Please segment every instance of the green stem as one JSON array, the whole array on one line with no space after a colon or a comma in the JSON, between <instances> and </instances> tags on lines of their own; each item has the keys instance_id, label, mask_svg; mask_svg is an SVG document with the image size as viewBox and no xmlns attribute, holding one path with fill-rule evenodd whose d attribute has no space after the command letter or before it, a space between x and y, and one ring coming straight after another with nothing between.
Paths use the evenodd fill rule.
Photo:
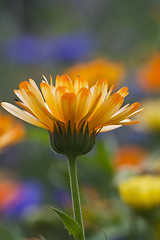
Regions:
<instances>
[{"instance_id":1,"label":"green stem","mask_svg":"<svg viewBox=\"0 0 160 240\"><path fill-rule=\"evenodd\" d=\"M76 159L75 157L70 157L72 156L68 157L68 163L69 171L70 183L72 199L73 210L74 218L80 226L82 228L83 232L83 239L85 240L85 236L83 223L81 207L80 198L78 182L77 176Z\"/></svg>"}]
</instances>

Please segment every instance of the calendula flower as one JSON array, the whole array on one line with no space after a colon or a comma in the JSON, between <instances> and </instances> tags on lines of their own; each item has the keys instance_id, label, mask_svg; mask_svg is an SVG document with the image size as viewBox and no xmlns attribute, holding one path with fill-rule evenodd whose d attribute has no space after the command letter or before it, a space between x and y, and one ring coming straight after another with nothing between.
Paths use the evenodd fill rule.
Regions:
<instances>
[{"instance_id":1,"label":"calendula flower","mask_svg":"<svg viewBox=\"0 0 160 240\"><path fill-rule=\"evenodd\" d=\"M160 206L160 176L145 175L143 176L144 175L140 176L133 177L128 180L126 180L119 185L119 190L122 200L129 205L137 209L150 209L157 206Z\"/></svg>"},{"instance_id":2,"label":"calendula flower","mask_svg":"<svg viewBox=\"0 0 160 240\"><path fill-rule=\"evenodd\" d=\"M116 84L122 80L125 76L125 69L123 64L111 62L106 59L99 59L85 63L82 63L75 65L70 68L66 70L67 73L71 79L76 79L74 78L78 75L88 80L88 84L90 87L94 85L96 85L95 84L99 78L103 77L107 79L109 86L110 86L116 82Z\"/></svg>"},{"instance_id":3,"label":"calendula flower","mask_svg":"<svg viewBox=\"0 0 160 240\"><path fill-rule=\"evenodd\" d=\"M159 91L160 89L160 52L153 56L153 57L140 71L138 75L138 81L141 86L144 90L151 91Z\"/></svg>"},{"instance_id":4,"label":"calendula flower","mask_svg":"<svg viewBox=\"0 0 160 240\"><path fill-rule=\"evenodd\" d=\"M10 116L4 115L0 112L0 151L7 147L8 146L13 144L21 140L25 133L24 126L23 128L22 124L15 122Z\"/></svg>"},{"instance_id":5,"label":"calendula flower","mask_svg":"<svg viewBox=\"0 0 160 240\"><path fill-rule=\"evenodd\" d=\"M94 144L96 135L100 132L108 131L120 127L124 125L137 123L137 121L131 121L129 118L140 111L139 109L140 104L136 102L131 105L127 104L121 108L125 98L128 94L128 87L123 87L115 93L111 94L113 89L108 90L108 84L107 80L102 78L98 80L94 86L90 89L88 82L83 78L77 76L73 84L72 80L66 75L56 77L55 87L52 82L52 77L50 80L50 85L45 77L40 85L42 94L35 83L32 79L20 83L19 90L14 91L17 96L21 101L16 100L17 104L25 110L22 110L15 106L9 103L3 102L2 107L12 114L21 119L36 126L47 129L49 132L51 140L51 147L57 152L69 156L69 155L76 156L84 154L90 151Z\"/></svg>"},{"instance_id":6,"label":"calendula flower","mask_svg":"<svg viewBox=\"0 0 160 240\"><path fill-rule=\"evenodd\" d=\"M160 99L147 99L147 100L143 102L144 109L143 116L140 117L141 121L141 123L140 127L142 127L144 129L159 131L160 131L160 110L159 112L160 106Z\"/></svg>"}]
</instances>

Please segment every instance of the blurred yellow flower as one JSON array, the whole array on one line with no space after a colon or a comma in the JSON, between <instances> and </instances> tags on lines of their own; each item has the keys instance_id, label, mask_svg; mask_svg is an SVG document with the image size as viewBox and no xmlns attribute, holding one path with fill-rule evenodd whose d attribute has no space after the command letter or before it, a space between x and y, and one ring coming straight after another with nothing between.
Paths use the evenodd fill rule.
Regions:
<instances>
[{"instance_id":1,"label":"blurred yellow flower","mask_svg":"<svg viewBox=\"0 0 160 240\"><path fill-rule=\"evenodd\" d=\"M125 76L125 69L123 64L111 62L106 59L99 59L85 63L81 63L77 64L66 70L67 73L71 79L75 79L75 78L77 75L83 78L87 79L88 83L90 87L94 85L97 81L99 78L103 77L107 79L109 86L110 86L115 83L119 83Z\"/></svg>"},{"instance_id":2,"label":"blurred yellow flower","mask_svg":"<svg viewBox=\"0 0 160 240\"><path fill-rule=\"evenodd\" d=\"M143 113L144 114L140 116L141 122L140 128L141 126L144 129L160 131L160 99L147 99L147 100L143 102L144 109Z\"/></svg>"},{"instance_id":3,"label":"blurred yellow flower","mask_svg":"<svg viewBox=\"0 0 160 240\"><path fill-rule=\"evenodd\" d=\"M144 175L140 176L133 177L120 183L119 188L119 190L122 200L129 205L137 209L149 209L158 206L160 206L160 176Z\"/></svg>"},{"instance_id":4,"label":"blurred yellow flower","mask_svg":"<svg viewBox=\"0 0 160 240\"><path fill-rule=\"evenodd\" d=\"M35 83L32 79L20 83L19 88L21 89L13 91L21 101L16 101L17 104L26 110L22 110L9 103L2 103L2 105L7 111L23 120L39 127L49 130L52 148L57 152L62 153L68 156L71 152L76 156L86 153L93 147L95 138L99 132L112 130L125 125L137 123L137 121L131 121L129 118L140 111L139 109L140 104L136 102L131 105L127 104L121 108L125 98L128 94L128 88L124 87L115 93L111 95L113 88L108 91L108 82L102 78L97 81L93 88L89 88L87 80L83 79L84 78L76 77L74 84L67 75L62 75L61 77L57 75L55 87L52 82L52 77L50 80L50 85L45 77L40 85L43 96Z\"/></svg>"},{"instance_id":5,"label":"blurred yellow flower","mask_svg":"<svg viewBox=\"0 0 160 240\"><path fill-rule=\"evenodd\" d=\"M25 133L24 126L23 128L22 124L15 122L10 116L2 115L1 111L0 113L0 151L1 151L8 146L13 144L21 140Z\"/></svg>"},{"instance_id":6,"label":"blurred yellow flower","mask_svg":"<svg viewBox=\"0 0 160 240\"><path fill-rule=\"evenodd\" d=\"M138 75L138 81L141 86L144 90L151 91L159 91L160 89L160 53L155 54L157 55L152 56L154 57L148 62L148 64L141 69Z\"/></svg>"}]
</instances>

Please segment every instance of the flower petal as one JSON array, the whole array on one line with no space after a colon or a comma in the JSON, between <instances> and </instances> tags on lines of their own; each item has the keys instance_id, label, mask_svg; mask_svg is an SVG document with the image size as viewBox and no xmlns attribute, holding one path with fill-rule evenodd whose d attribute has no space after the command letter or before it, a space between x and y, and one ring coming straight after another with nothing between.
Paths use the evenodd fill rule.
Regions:
<instances>
[{"instance_id":1,"label":"flower petal","mask_svg":"<svg viewBox=\"0 0 160 240\"><path fill-rule=\"evenodd\" d=\"M1 106L10 113L19 118L22 120L23 120L36 126L47 129L49 128L46 126L33 116L32 116L26 112L11 104L9 103L3 102L2 101Z\"/></svg>"},{"instance_id":2,"label":"flower petal","mask_svg":"<svg viewBox=\"0 0 160 240\"><path fill-rule=\"evenodd\" d=\"M113 130L121 127L123 125L108 125L110 126L106 126L101 129L100 132L105 132Z\"/></svg>"},{"instance_id":3,"label":"flower petal","mask_svg":"<svg viewBox=\"0 0 160 240\"><path fill-rule=\"evenodd\" d=\"M61 101L61 106L63 114L64 120L66 125L68 125L69 120L71 124L74 124L75 118L76 101L77 100L76 95L77 94L71 93L66 93L62 96Z\"/></svg>"},{"instance_id":4,"label":"flower petal","mask_svg":"<svg viewBox=\"0 0 160 240\"><path fill-rule=\"evenodd\" d=\"M22 94L25 100L26 104L29 108L40 121L44 123L48 126L48 128L52 130L53 128L53 120L56 120L53 115L51 115L45 106L40 102L38 100L33 93L28 91L27 93L26 91L22 89Z\"/></svg>"},{"instance_id":5,"label":"flower petal","mask_svg":"<svg viewBox=\"0 0 160 240\"><path fill-rule=\"evenodd\" d=\"M115 93L112 95L104 101L93 115L91 119L90 120L90 129L93 129L98 127L104 124L107 120L108 119L117 112L117 111L121 106L123 103L123 98L120 94L116 93Z\"/></svg>"},{"instance_id":6,"label":"flower petal","mask_svg":"<svg viewBox=\"0 0 160 240\"><path fill-rule=\"evenodd\" d=\"M77 76L76 76L74 84L74 86L76 94L77 94L80 89L83 88L87 88L88 90L88 84L87 80L84 79L84 78Z\"/></svg>"},{"instance_id":7,"label":"flower petal","mask_svg":"<svg viewBox=\"0 0 160 240\"><path fill-rule=\"evenodd\" d=\"M41 89L47 104L50 110L54 117L60 120L61 120L61 118L57 109L56 101L55 100L55 95L54 97L53 93L51 89L51 86L46 83L47 82L42 82L40 85Z\"/></svg>"},{"instance_id":8,"label":"flower petal","mask_svg":"<svg viewBox=\"0 0 160 240\"><path fill-rule=\"evenodd\" d=\"M89 89L85 88L81 88L78 93L77 96L76 114L75 115L75 123L78 123L87 113L88 112L91 100L91 91Z\"/></svg>"}]
</instances>

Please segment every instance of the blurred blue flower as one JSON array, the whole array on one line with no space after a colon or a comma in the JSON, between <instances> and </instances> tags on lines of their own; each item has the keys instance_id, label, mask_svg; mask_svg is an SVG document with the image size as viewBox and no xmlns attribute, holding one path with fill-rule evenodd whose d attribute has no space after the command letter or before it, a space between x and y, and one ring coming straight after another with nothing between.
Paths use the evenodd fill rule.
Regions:
<instances>
[{"instance_id":1,"label":"blurred blue flower","mask_svg":"<svg viewBox=\"0 0 160 240\"><path fill-rule=\"evenodd\" d=\"M86 57L90 54L94 44L91 43L91 37L88 35L80 33L75 33L77 34L71 33L73 34L60 35L56 35L49 38L40 38L36 36L29 35L25 35L18 37L10 39L6 42L4 52L4 56L6 61L17 63L26 64L32 64L48 62L61 61L66 61L73 62L71 61L81 60Z\"/></svg>"},{"instance_id":2,"label":"blurred blue flower","mask_svg":"<svg viewBox=\"0 0 160 240\"><path fill-rule=\"evenodd\" d=\"M43 197L42 198L42 194L43 194L41 185L36 182L25 182L20 185L20 189L14 202L10 203L7 207L3 209L3 214L8 217L19 217L31 209L32 209L32 211L41 205Z\"/></svg>"},{"instance_id":3,"label":"blurred blue flower","mask_svg":"<svg viewBox=\"0 0 160 240\"><path fill-rule=\"evenodd\" d=\"M54 190L53 195L54 200L57 205L61 207L65 208L71 205L71 198L68 192L64 189L63 189L58 188Z\"/></svg>"}]
</instances>

